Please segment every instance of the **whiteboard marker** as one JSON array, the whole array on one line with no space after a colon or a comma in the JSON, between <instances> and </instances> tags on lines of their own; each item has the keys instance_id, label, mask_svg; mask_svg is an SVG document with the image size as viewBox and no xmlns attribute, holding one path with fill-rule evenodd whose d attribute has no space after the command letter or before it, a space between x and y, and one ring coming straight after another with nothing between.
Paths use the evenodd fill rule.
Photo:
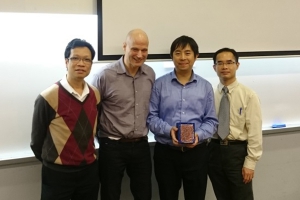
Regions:
<instances>
[{"instance_id":1,"label":"whiteboard marker","mask_svg":"<svg viewBox=\"0 0 300 200\"><path fill-rule=\"evenodd\" d=\"M272 128L279 128L286 127L286 124L274 124L273 123Z\"/></svg>"}]
</instances>

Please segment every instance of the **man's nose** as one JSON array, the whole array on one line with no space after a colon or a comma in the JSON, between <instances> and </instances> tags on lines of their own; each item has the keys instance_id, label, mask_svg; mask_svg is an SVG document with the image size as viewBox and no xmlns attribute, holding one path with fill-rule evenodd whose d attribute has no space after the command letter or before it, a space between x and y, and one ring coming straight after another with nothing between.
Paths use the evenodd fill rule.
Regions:
<instances>
[{"instance_id":1,"label":"man's nose","mask_svg":"<svg viewBox=\"0 0 300 200\"><path fill-rule=\"evenodd\" d=\"M183 53L180 54L180 59L183 59L183 61L186 57L187 56Z\"/></svg>"},{"instance_id":2,"label":"man's nose","mask_svg":"<svg viewBox=\"0 0 300 200\"><path fill-rule=\"evenodd\" d=\"M142 51L140 51L142 50L138 51L137 55L138 57L142 57Z\"/></svg>"}]
</instances>

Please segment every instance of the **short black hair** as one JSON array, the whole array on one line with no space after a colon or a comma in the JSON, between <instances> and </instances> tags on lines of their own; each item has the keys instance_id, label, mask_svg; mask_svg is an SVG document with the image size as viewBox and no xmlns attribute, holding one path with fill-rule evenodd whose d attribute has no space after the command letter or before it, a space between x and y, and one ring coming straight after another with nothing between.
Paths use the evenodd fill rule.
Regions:
<instances>
[{"instance_id":1,"label":"short black hair","mask_svg":"<svg viewBox=\"0 0 300 200\"><path fill-rule=\"evenodd\" d=\"M175 39L171 45L170 51L170 55L172 59L173 57L173 52L179 47L185 48L188 45L190 45L191 48L194 53L194 54L196 58L199 53L198 45L194 39L190 37L183 35Z\"/></svg>"},{"instance_id":2,"label":"short black hair","mask_svg":"<svg viewBox=\"0 0 300 200\"><path fill-rule=\"evenodd\" d=\"M81 39L76 38L72 40L68 43L68 44L65 50L65 54L64 52L65 59L69 58L71 51L71 49L73 49L77 47L86 47L90 50L92 58L92 60L94 59L95 55L95 51L91 44L87 42L86 41Z\"/></svg>"},{"instance_id":3,"label":"short black hair","mask_svg":"<svg viewBox=\"0 0 300 200\"><path fill-rule=\"evenodd\" d=\"M237 52L233 49L225 47L225 48L220 49L214 53L213 57L213 61L215 65L216 63L216 59L217 55L223 52L228 52L232 53L235 58L235 62L238 62L239 57Z\"/></svg>"}]
</instances>

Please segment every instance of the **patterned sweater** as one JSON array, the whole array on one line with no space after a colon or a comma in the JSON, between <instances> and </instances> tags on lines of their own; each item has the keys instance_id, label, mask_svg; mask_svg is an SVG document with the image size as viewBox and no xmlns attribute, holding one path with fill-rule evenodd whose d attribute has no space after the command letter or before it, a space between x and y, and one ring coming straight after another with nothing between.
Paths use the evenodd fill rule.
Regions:
<instances>
[{"instance_id":1,"label":"patterned sweater","mask_svg":"<svg viewBox=\"0 0 300 200\"><path fill-rule=\"evenodd\" d=\"M94 137L96 132L97 118L98 114L97 109L99 107L100 97L98 90L92 86L88 86L90 91L86 99L82 102L77 99L71 94L58 82L42 92L37 98L35 102L32 124L31 142L30 146L35 155L35 157L41 161L47 166L63 166L78 167L93 163L96 159L94 141Z\"/></svg>"}]
</instances>

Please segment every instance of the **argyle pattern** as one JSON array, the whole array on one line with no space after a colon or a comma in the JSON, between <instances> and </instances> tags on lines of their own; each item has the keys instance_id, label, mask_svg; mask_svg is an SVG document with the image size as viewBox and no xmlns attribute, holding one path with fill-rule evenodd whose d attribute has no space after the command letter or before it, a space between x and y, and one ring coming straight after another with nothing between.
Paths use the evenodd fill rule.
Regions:
<instances>
[{"instance_id":1,"label":"argyle pattern","mask_svg":"<svg viewBox=\"0 0 300 200\"><path fill-rule=\"evenodd\" d=\"M53 113L55 110L55 116L51 121L46 136L42 151L42 158L48 162L64 165L80 166L92 163L96 159L94 143L94 138L96 131L96 125L98 112L97 111L97 106L100 100L100 97L95 95L94 88L89 87L90 92L86 99L82 102L77 99L67 91L58 82L58 87L54 88L54 92L48 93L44 97L48 104L49 113Z\"/></svg>"}]
</instances>

